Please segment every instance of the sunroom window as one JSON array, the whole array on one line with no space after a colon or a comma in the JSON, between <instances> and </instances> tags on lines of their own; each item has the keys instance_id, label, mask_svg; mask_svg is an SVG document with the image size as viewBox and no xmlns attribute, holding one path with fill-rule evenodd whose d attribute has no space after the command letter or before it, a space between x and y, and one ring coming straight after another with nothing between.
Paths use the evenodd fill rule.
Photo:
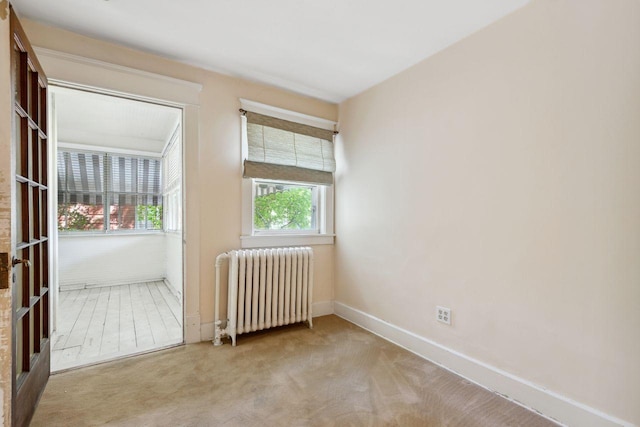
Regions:
<instances>
[{"instance_id":1,"label":"sunroom window","mask_svg":"<svg viewBox=\"0 0 640 427\"><path fill-rule=\"evenodd\" d=\"M161 182L161 160L156 158L120 155L106 153L65 150L58 150L58 229L62 231L77 232L113 232L139 230L163 230L163 198Z\"/></svg>"}]
</instances>

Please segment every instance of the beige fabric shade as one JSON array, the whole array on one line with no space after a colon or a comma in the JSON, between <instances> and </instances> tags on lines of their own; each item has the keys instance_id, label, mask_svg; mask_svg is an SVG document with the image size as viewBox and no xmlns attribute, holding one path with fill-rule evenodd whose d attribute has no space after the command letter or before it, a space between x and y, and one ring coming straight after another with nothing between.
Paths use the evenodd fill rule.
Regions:
<instances>
[{"instance_id":1,"label":"beige fabric shade","mask_svg":"<svg viewBox=\"0 0 640 427\"><path fill-rule=\"evenodd\" d=\"M333 144L333 131L323 129L271 117L251 112L246 112L247 126L248 156L244 166L244 177L307 182L326 185L332 184L335 167Z\"/></svg>"}]
</instances>

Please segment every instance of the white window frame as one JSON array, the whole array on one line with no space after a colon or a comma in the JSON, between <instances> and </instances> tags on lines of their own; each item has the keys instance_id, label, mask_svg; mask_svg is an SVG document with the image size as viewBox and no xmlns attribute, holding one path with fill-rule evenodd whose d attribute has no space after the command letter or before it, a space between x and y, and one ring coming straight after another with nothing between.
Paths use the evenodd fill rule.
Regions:
<instances>
[{"instance_id":1,"label":"white window frame","mask_svg":"<svg viewBox=\"0 0 640 427\"><path fill-rule=\"evenodd\" d=\"M169 157L172 150L177 150L178 160L182 162L182 124L179 123L173 133L163 150L162 155L162 169L163 177L162 181L163 193L163 232L180 234L182 230L182 179L183 171L181 162L178 166L180 170L177 181L171 183L167 182L168 177Z\"/></svg>"},{"instance_id":2,"label":"white window frame","mask_svg":"<svg viewBox=\"0 0 640 427\"><path fill-rule=\"evenodd\" d=\"M319 229L318 233L306 231L286 230L279 231L275 230L255 232L253 224L254 202L254 179L242 178L242 225L241 248L253 248L287 246L305 246L334 244L334 190L333 185L326 186L318 185L318 223ZM331 130L335 129L336 123L332 121L278 108L248 100L240 99L242 109L286 120ZM242 117L242 162L247 158L246 118Z\"/></svg>"},{"instance_id":3,"label":"white window frame","mask_svg":"<svg viewBox=\"0 0 640 427\"><path fill-rule=\"evenodd\" d=\"M103 156L128 156L136 158L157 160L161 162L161 185L162 183L162 176L163 160L161 155L157 153L144 151L118 148L110 148L86 144L80 144L61 142L59 141L53 155L56 161L53 165L55 168L55 178L57 183L58 171L57 154L59 150L77 152L82 152L88 154L97 154ZM159 229L122 229L110 230L107 224L109 220L109 216L105 214L105 223L102 230L69 230L59 229L58 219L56 211L55 222L56 232L61 236L79 237L84 236L99 236L132 235L161 234L164 233L164 216L163 219L163 228ZM105 180L104 187L105 185L104 196L105 202L109 201L106 190L107 186ZM55 198L58 199L57 184L56 189ZM105 213L108 208L108 204L105 204ZM164 197L161 195L163 199L163 211L164 209ZM59 204L56 202L56 209Z\"/></svg>"},{"instance_id":4,"label":"white window frame","mask_svg":"<svg viewBox=\"0 0 640 427\"><path fill-rule=\"evenodd\" d=\"M255 229L255 218L252 214L252 235L264 235L301 234L314 235L322 233L321 212L324 206L324 200L325 186L301 182L279 180L257 179L252 179L252 211L255 215L255 206L256 194L258 183L264 183L281 184L305 187L315 187L314 195L312 198L316 199L314 203L316 209L315 216L316 227L313 229L298 230L300 229Z\"/></svg>"}]
</instances>

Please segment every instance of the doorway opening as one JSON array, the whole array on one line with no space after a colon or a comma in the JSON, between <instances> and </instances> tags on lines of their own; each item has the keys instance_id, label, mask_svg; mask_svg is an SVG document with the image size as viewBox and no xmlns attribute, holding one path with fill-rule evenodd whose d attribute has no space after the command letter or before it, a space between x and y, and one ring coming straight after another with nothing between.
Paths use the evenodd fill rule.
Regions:
<instances>
[{"instance_id":1,"label":"doorway opening","mask_svg":"<svg viewBox=\"0 0 640 427\"><path fill-rule=\"evenodd\" d=\"M53 327L51 363L52 372L60 371L182 344L184 340L183 268L182 109L175 107L72 88L51 85L52 144L55 148L54 168L57 172L53 190L56 200L57 227L54 231L53 282Z\"/></svg>"}]
</instances>

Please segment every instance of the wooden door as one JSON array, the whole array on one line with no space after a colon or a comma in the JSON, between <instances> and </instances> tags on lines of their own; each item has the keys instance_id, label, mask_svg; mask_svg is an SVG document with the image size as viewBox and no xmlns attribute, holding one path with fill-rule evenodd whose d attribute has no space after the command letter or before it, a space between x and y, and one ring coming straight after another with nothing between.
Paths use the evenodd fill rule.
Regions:
<instances>
[{"instance_id":1,"label":"wooden door","mask_svg":"<svg viewBox=\"0 0 640 427\"><path fill-rule=\"evenodd\" d=\"M13 426L19 427L28 425L49 377L50 367L49 285L48 198L47 178L48 174L47 107L47 84L46 77L12 8L10 14L12 80L14 99L13 135L12 144L15 164L15 195L12 199L13 224L12 247L15 248L11 263L13 267L12 299L13 305L13 361L12 414Z\"/></svg>"}]
</instances>

